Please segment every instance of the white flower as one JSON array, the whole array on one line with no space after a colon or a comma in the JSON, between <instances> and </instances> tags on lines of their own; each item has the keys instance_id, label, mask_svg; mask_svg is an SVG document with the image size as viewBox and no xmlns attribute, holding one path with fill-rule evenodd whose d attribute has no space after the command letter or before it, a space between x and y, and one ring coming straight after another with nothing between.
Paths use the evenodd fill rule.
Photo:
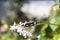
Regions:
<instances>
[{"instance_id":1,"label":"white flower","mask_svg":"<svg viewBox=\"0 0 60 40\"><path fill-rule=\"evenodd\" d=\"M15 21L13 25L16 25L16 23Z\"/></svg>"},{"instance_id":2,"label":"white flower","mask_svg":"<svg viewBox=\"0 0 60 40\"><path fill-rule=\"evenodd\" d=\"M23 22L26 23L27 23L27 21Z\"/></svg>"},{"instance_id":3,"label":"white flower","mask_svg":"<svg viewBox=\"0 0 60 40\"><path fill-rule=\"evenodd\" d=\"M26 21L23 23L25 27L26 22L27 23L29 22Z\"/></svg>"},{"instance_id":4,"label":"white flower","mask_svg":"<svg viewBox=\"0 0 60 40\"><path fill-rule=\"evenodd\" d=\"M22 33L19 33L19 35L22 35Z\"/></svg>"},{"instance_id":5,"label":"white flower","mask_svg":"<svg viewBox=\"0 0 60 40\"><path fill-rule=\"evenodd\" d=\"M26 37L31 37L32 36L32 31L30 29L26 29L27 28L21 25L24 25L29 22L26 21L23 24L22 22L19 22L19 24L17 24L14 22L14 24L12 26L10 26L11 28L10 29L11 31L15 31L20 34L19 35L22 35L23 37L26 38ZM16 31L17 30L17 31Z\"/></svg>"},{"instance_id":6,"label":"white flower","mask_svg":"<svg viewBox=\"0 0 60 40\"><path fill-rule=\"evenodd\" d=\"M17 30L17 32L21 32L23 28L22 27L18 27Z\"/></svg>"},{"instance_id":7,"label":"white flower","mask_svg":"<svg viewBox=\"0 0 60 40\"><path fill-rule=\"evenodd\" d=\"M32 34L33 33L28 32L28 34L27 32L28 36L30 36L31 38Z\"/></svg>"},{"instance_id":8,"label":"white flower","mask_svg":"<svg viewBox=\"0 0 60 40\"><path fill-rule=\"evenodd\" d=\"M10 25L10 30L12 31L16 31L17 27L17 25L15 21L14 23L11 27Z\"/></svg>"},{"instance_id":9,"label":"white flower","mask_svg":"<svg viewBox=\"0 0 60 40\"><path fill-rule=\"evenodd\" d=\"M26 33L23 34L24 38L28 37L27 36Z\"/></svg>"},{"instance_id":10,"label":"white flower","mask_svg":"<svg viewBox=\"0 0 60 40\"><path fill-rule=\"evenodd\" d=\"M10 30L13 31L15 31L15 26L11 26Z\"/></svg>"},{"instance_id":11,"label":"white flower","mask_svg":"<svg viewBox=\"0 0 60 40\"><path fill-rule=\"evenodd\" d=\"M20 32L22 30L19 28L17 28L17 32Z\"/></svg>"},{"instance_id":12,"label":"white flower","mask_svg":"<svg viewBox=\"0 0 60 40\"><path fill-rule=\"evenodd\" d=\"M13 31L15 31L17 28L17 26L13 25L14 26L10 26L10 30Z\"/></svg>"},{"instance_id":13,"label":"white flower","mask_svg":"<svg viewBox=\"0 0 60 40\"><path fill-rule=\"evenodd\" d=\"M19 24L23 23L21 22L20 20Z\"/></svg>"}]
</instances>

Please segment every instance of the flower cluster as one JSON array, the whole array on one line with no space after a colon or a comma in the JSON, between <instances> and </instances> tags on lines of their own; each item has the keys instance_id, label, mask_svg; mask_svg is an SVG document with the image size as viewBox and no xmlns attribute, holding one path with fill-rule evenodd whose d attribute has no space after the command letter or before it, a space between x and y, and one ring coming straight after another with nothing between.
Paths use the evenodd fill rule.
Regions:
<instances>
[{"instance_id":1,"label":"flower cluster","mask_svg":"<svg viewBox=\"0 0 60 40\"><path fill-rule=\"evenodd\" d=\"M34 25L38 23L37 22L29 21L30 22L25 21L23 24L23 22L19 22L19 24L16 24L14 21L14 23L11 27L10 25L10 30L13 31L15 31L19 33L20 36L21 34L24 38L29 37L31 37L34 30Z\"/></svg>"}]
</instances>

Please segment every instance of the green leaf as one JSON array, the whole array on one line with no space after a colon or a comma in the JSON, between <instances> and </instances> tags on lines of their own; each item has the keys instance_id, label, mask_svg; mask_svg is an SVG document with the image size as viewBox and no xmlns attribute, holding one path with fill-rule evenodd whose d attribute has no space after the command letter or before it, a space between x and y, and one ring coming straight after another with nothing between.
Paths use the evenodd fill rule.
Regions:
<instances>
[{"instance_id":1,"label":"green leaf","mask_svg":"<svg viewBox=\"0 0 60 40\"><path fill-rule=\"evenodd\" d=\"M53 30L51 31L55 31L58 26L54 25L50 25L50 28Z\"/></svg>"},{"instance_id":2,"label":"green leaf","mask_svg":"<svg viewBox=\"0 0 60 40\"><path fill-rule=\"evenodd\" d=\"M48 38L52 38L53 37L53 33L54 33L51 29L49 25L48 26L45 31L46 33L45 37L46 36Z\"/></svg>"},{"instance_id":3,"label":"green leaf","mask_svg":"<svg viewBox=\"0 0 60 40\"><path fill-rule=\"evenodd\" d=\"M53 32L54 31L55 31L57 27L58 27L56 23L57 23L56 17L52 18L50 21L50 25L49 25Z\"/></svg>"},{"instance_id":4,"label":"green leaf","mask_svg":"<svg viewBox=\"0 0 60 40\"><path fill-rule=\"evenodd\" d=\"M36 36L40 34L40 31L43 25L36 25L34 30L33 35L37 35Z\"/></svg>"},{"instance_id":5,"label":"green leaf","mask_svg":"<svg viewBox=\"0 0 60 40\"><path fill-rule=\"evenodd\" d=\"M47 40L46 37L41 36L40 40Z\"/></svg>"},{"instance_id":6,"label":"green leaf","mask_svg":"<svg viewBox=\"0 0 60 40\"><path fill-rule=\"evenodd\" d=\"M56 17L56 24L59 25L60 23L60 17Z\"/></svg>"},{"instance_id":7,"label":"green leaf","mask_svg":"<svg viewBox=\"0 0 60 40\"><path fill-rule=\"evenodd\" d=\"M48 24L44 24L41 29L41 31L45 31L45 30L48 26Z\"/></svg>"},{"instance_id":8,"label":"green leaf","mask_svg":"<svg viewBox=\"0 0 60 40\"><path fill-rule=\"evenodd\" d=\"M56 30L57 34L60 34L60 28L59 26Z\"/></svg>"},{"instance_id":9,"label":"green leaf","mask_svg":"<svg viewBox=\"0 0 60 40\"><path fill-rule=\"evenodd\" d=\"M44 24L41 29L40 33L44 36L45 35L45 31L48 26L48 24Z\"/></svg>"},{"instance_id":10,"label":"green leaf","mask_svg":"<svg viewBox=\"0 0 60 40\"><path fill-rule=\"evenodd\" d=\"M22 36L18 35L17 40L25 40L27 39Z\"/></svg>"}]
</instances>

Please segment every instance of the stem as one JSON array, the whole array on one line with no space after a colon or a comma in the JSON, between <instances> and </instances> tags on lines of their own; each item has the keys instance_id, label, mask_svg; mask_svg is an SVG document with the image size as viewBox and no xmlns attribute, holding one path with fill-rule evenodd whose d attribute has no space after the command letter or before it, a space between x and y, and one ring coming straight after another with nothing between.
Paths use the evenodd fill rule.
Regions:
<instances>
[{"instance_id":1,"label":"stem","mask_svg":"<svg viewBox=\"0 0 60 40\"><path fill-rule=\"evenodd\" d=\"M59 24L52 24L48 22L42 22L37 24L38 25L46 24L53 25L60 26Z\"/></svg>"}]
</instances>

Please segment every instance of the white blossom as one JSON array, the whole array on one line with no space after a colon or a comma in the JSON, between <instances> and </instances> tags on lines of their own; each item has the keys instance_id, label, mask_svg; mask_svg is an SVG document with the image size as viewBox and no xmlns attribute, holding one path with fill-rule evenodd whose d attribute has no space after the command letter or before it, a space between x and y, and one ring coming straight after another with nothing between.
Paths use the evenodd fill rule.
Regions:
<instances>
[{"instance_id":1,"label":"white blossom","mask_svg":"<svg viewBox=\"0 0 60 40\"><path fill-rule=\"evenodd\" d=\"M26 33L23 34L24 38L26 38Z\"/></svg>"},{"instance_id":2,"label":"white blossom","mask_svg":"<svg viewBox=\"0 0 60 40\"><path fill-rule=\"evenodd\" d=\"M10 30L13 31L15 31L17 28L16 24L17 25L14 21L14 23L11 27L10 25Z\"/></svg>"},{"instance_id":3,"label":"white blossom","mask_svg":"<svg viewBox=\"0 0 60 40\"><path fill-rule=\"evenodd\" d=\"M26 23L28 23L26 20L24 23L24 27Z\"/></svg>"},{"instance_id":4,"label":"white blossom","mask_svg":"<svg viewBox=\"0 0 60 40\"><path fill-rule=\"evenodd\" d=\"M10 30L15 31L16 27L15 29L15 26L11 26Z\"/></svg>"},{"instance_id":5,"label":"white blossom","mask_svg":"<svg viewBox=\"0 0 60 40\"><path fill-rule=\"evenodd\" d=\"M19 35L22 35L22 33L19 33Z\"/></svg>"},{"instance_id":6,"label":"white blossom","mask_svg":"<svg viewBox=\"0 0 60 40\"><path fill-rule=\"evenodd\" d=\"M16 23L15 21L13 25L16 25Z\"/></svg>"},{"instance_id":7,"label":"white blossom","mask_svg":"<svg viewBox=\"0 0 60 40\"><path fill-rule=\"evenodd\" d=\"M23 24L20 20L19 25L23 25Z\"/></svg>"},{"instance_id":8,"label":"white blossom","mask_svg":"<svg viewBox=\"0 0 60 40\"><path fill-rule=\"evenodd\" d=\"M10 30L13 31L17 31L15 32L19 33L20 37L22 35L24 38L31 37L33 32L31 29L30 30L28 26L27 29L25 26L24 28L25 25L25 24L29 22L25 21L24 23L20 22L18 23L20 24L16 24L14 21L14 23L11 27L10 25ZM24 26L23 26L21 25L24 25ZM31 26L30 29L31 27L32 28Z\"/></svg>"}]
</instances>

